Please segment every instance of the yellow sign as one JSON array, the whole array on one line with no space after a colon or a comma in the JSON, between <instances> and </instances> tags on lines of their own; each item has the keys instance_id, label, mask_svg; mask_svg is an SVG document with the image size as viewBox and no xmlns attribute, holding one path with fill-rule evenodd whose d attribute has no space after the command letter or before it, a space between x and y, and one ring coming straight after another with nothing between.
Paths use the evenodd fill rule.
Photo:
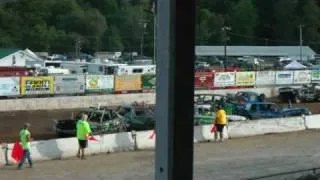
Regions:
<instances>
[{"instance_id":1,"label":"yellow sign","mask_svg":"<svg viewBox=\"0 0 320 180\"><path fill-rule=\"evenodd\" d=\"M141 75L127 75L123 76L116 76L115 79L115 91L133 91L142 90L142 84Z\"/></svg>"},{"instance_id":2,"label":"yellow sign","mask_svg":"<svg viewBox=\"0 0 320 180\"><path fill-rule=\"evenodd\" d=\"M21 95L28 95L47 94L53 94L54 92L54 77L50 76L39 76L37 77L21 77Z\"/></svg>"},{"instance_id":3,"label":"yellow sign","mask_svg":"<svg viewBox=\"0 0 320 180\"><path fill-rule=\"evenodd\" d=\"M239 86L253 86L255 83L255 73L253 72L236 72L236 85Z\"/></svg>"}]
</instances>

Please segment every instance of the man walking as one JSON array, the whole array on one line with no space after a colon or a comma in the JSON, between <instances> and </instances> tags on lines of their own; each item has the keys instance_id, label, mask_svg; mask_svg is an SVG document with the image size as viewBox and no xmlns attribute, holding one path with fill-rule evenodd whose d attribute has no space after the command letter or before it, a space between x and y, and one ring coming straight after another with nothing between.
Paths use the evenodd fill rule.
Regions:
<instances>
[{"instance_id":1,"label":"man walking","mask_svg":"<svg viewBox=\"0 0 320 180\"><path fill-rule=\"evenodd\" d=\"M27 158L30 168L32 168L32 164L33 165L30 153L30 143L32 139L31 137L31 133L29 131L30 124L29 123L25 123L24 128L20 131L19 136L20 134L20 142L22 146L23 150L23 154L22 159L21 159L19 164L18 165L18 169L22 169L24 163Z\"/></svg>"},{"instance_id":2,"label":"man walking","mask_svg":"<svg viewBox=\"0 0 320 180\"><path fill-rule=\"evenodd\" d=\"M85 155L84 154L85 148L87 148L88 144L88 137L91 136L92 136L91 129L89 124L87 121L88 117L86 114L82 114L81 118L82 119L78 120L76 127L78 143L79 143L79 147L77 155L78 158L85 159Z\"/></svg>"},{"instance_id":3,"label":"man walking","mask_svg":"<svg viewBox=\"0 0 320 180\"><path fill-rule=\"evenodd\" d=\"M223 136L223 130L227 123L227 119L225 110L224 110L222 105L220 104L218 107L218 112L217 110L216 115L215 122L214 122L217 129L217 131L215 133L215 141L218 141L218 135L220 135L220 142L223 142L224 141Z\"/></svg>"}]
</instances>

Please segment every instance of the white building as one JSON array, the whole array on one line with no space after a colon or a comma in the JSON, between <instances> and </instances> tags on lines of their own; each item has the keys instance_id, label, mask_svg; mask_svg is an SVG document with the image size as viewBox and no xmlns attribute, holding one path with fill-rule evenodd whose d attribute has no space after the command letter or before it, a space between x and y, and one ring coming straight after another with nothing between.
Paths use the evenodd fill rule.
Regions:
<instances>
[{"instance_id":1,"label":"white building","mask_svg":"<svg viewBox=\"0 0 320 180\"><path fill-rule=\"evenodd\" d=\"M43 60L36 55L31 51L28 49L24 50L14 49L0 49L0 66L5 67L3 66L8 66L27 67L32 67L36 65L36 64L41 65L43 65Z\"/></svg>"}]
</instances>

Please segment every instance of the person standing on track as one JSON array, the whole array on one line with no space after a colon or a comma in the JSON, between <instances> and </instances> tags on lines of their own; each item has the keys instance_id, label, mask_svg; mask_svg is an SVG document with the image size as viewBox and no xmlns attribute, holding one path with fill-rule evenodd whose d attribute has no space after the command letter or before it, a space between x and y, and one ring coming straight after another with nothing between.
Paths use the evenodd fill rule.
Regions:
<instances>
[{"instance_id":1,"label":"person standing on track","mask_svg":"<svg viewBox=\"0 0 320 180\"><path fill-rule=\"evenodd\" d=\"M218 141L218 134L220 137L220 142L223 142L224 141L223 134L223 130L224 128L227 124L227 118L225 110L223 108L222 104L219 104L218 107L218 111L216 113L216 117L214 123L217 129L217 131L215 133L215 141Z\"/></svg>"},{"instance_id":2,"label":"person standing on track","mask_svg":"<svg viewBox=\"0 0 320 180\"><path fill-rule=\"evenodd\" d=\"M31 134L29 130L30 124L25 122L24 127L20 132L19 134L20 136L20 142L22 146L23 150L23 155L18 165L18 169L22 169L23 165L24 164L26 159L28 160L29 166L31 169L33 165L32 159L30 153L30 142L32 141Z\"/></svg>"},{"instance_id":3,"label":"person standing on track","mask_svg":"<svg viewBox=\"0 0 320 180\"><path fill-rule=\"evenodd\" d=\"M86 114L82 114L82 116L80 120L78 120L76 127L77 137L79 145L79 147L77 155L78 158L85 159L85 155L84 154L85 148L87 148L88 144L88 137L91 136L92 136L91 129L89 124L87 121L88 117Z\"/></svg>"}]
</instances>

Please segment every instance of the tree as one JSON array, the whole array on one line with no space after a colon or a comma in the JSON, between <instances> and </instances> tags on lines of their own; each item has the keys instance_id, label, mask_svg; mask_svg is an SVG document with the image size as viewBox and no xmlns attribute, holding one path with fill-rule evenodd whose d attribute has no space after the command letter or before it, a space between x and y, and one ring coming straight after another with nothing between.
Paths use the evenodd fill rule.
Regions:
<instances>
[{"instance_id":1,"label":"tree","mask_svg":"<svg viewBox=\"0 0 320 180\"><path fill-rule=\"evenodd\" d=\"M312 44L315 42L320 42L320 32L319 34L320 26L320 18L319 20L320 14L320 9L315 0L310 0L306 2L306 3L302 8L302 14L303 12L301 24L305 25L304 26L303 30L304 32L304 38L305 42L308 42Z\"/></svg>"},{"instance_id":2,"label":"tree","mask_svg":"<svg viewBox=\"0 0 320 180\"><path fill-rule=\"evenodd\" d=\"M230 15L230 24L232 31L231 36L231 40L233 44L243 45L248 44L254 42L254 38L252 38L255 34L255 29L257 24L258 14L257 16L257 11L251 0L239 0L237 4L234 5L232 12Z\"/></svg>"},{"instance_id":3,"label":"tree","mask_svg":"<svg viewBox=\"0 0 320 180\"><path fill-rule=\"evenodd\" d=\"M298 23L298 19L296 15L297 3L299 2L296 0L278 0L274 5L274 23L273 25L274 37L278 40L277 44L280 45L298 45L296 44L291 42L298 42Z\"/></svg>"}]
</instances>

